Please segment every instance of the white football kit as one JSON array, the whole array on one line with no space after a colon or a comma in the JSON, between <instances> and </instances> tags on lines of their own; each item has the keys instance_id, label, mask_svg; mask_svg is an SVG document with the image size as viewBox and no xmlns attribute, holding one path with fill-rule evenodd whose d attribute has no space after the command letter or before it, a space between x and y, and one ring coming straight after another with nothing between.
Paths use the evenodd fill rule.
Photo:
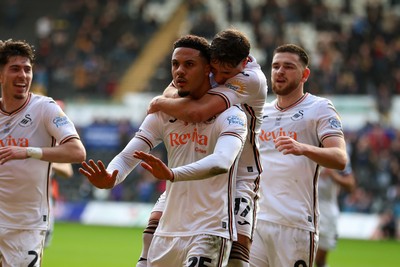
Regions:
<instances>
[{"instance_id":1,"label":"white football kit","mask_svg":"<svg viewBox=\"0 0 400 267\"><path fill-rule=\"evenodd\" d=\"M261 126L263 109L267 96L267 80L259 65L254 57L250 56L248 62L242 72L227 80L224 86L218 86L208 92L210 94L220 95L225 101L227 108L236 104L241 104L247 116L248 128L248 134L238 165L235 205L235 215L237 232L252 239L256 217L256 206L258 195L260 175L262 170L259 153L259 137Z\"/></svg>"},{"instance_id":2,"label":"white football kit","mask_svg":"<svg viewBox=\"0 0 400 267\"><path fill-rule=\"evenodd\" d=\"M20 231L44 231L36 236L44 241L44 232L48 228L49 218L49 187L50 163L32 158L6 161L0 168L0 228L6 231L0 233L9 232L13 230ZM50 147L55 146L56 142L63 143L72 138L80 138L73 124L52 98L37 95L30 93L24 105L10 114L0 109L0 146L43 147ZM0 235L0 256L7 257L7 248L13 250L8 239L12 234L5 236ZM32 244L30 249L40 253L41 248L35 246L43 242L39 240L32 241L35 245L25 240L24 242L11 245L22 247L21 253L28 252L23 250ZM33 255L27 257L27 265L33 260Z\"/></svg>"},{"instance_id":3,"label":"white football kit","mask_svg":"<svg viewBox=\"0 0 400 267\"><path fill-rule=\"evenodd\" d=\"M236 178L236 164L235 162L227 173L216 175L219 163L223 164L228 156L233 163L239 155L246 137L247 131L246 117L244 113L239 107L235 106L206 122L200 123L186 123L160 112L147 115L138 132L126 147L107 167L107 171L111 172L118 168L117 184L121 182L132 169L138 164L138 160L132 157L134 151L139 150L147 152L163 141L168 154L168 165L174 173L174 182L167 182L165 207L149 251L148 266L172 266L167 253L160 255L160 250L155 247L152 249L153 243L159 242L157 238L172 240L196 236L216 236L231 241L236 239L236 232L233 215L233 203ZM189 257L195 256L191 252L196 251L196 244L191 244L187 254L180 254L182 262L189 262ZM216 258L206 249L197 251L199 258ZM209 266L220 266L216 261ZM216 245L207 243L210 249ZM226 246L225 252L229 252L229 246ZM230 253L222 253L225 258ZM170 251L173 253L173 246ZM198 246L203 243L198 242Z\"/></svg>"},{"instance_id":4,"label":"white football kit","mask_svg":"<svg viewBox=\"0 0 400 267\"><path fill-rule=\"evenodd\" d=\"M320 215L319 228L319 241L318 246L323 249L328 251L334 249L336 246L338 235L337 230L340 213L338 201L338 194L340 186L329 177L325 177L321 174L318 181L318 194ZM346 176L352 173L352 169L351 165L350 160L343 171L338 171L339 175Z\"/></svg>"},{"instance_id":5,"label":"white football kit","mask_svg":"<svg viewBox=\"0 0 400 267\"><path fill-rule=\"evenodd\" d=\"M251 266L263 267L268 266L278 267L283 266L309 266L310 260L312 263L316 248L318 215L317 181L319 173L319 165L305 156L298 156L290 154L286 155L276 149L274 141L276 137L283 135L289 136L301 143L305 143L315 146L321 146L323 140L330 136L339 136L343 137L343 133L340 119L333 105L329 100L306 93L305 95L292 105L284 109L279 107L276 100L265 105L262 128L260 136L260 150L263 168L260 190L260 208L257 218L257 226L250 258ZM273 228L277 235L273 235L269 232L260 232L267 227ZM288 244L293 248L299 243L297 251L287 251ZM294 233L289 235L285 233L285 229ZM265 255L264 259L258 259L259 255ZM308 265L300 265L304 263Z\"/></svg>"}]
</instances>

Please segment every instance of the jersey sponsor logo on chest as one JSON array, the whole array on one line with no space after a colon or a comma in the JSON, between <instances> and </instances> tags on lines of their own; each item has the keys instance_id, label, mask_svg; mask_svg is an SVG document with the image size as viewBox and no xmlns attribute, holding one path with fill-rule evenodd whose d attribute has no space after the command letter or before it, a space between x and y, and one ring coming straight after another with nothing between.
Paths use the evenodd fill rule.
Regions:
<instances>
[{"instance_id":1,"label":"jersey sponsor logo on chest","mask_svg":"<svg viewBox=\"0 0 400 267\"><path fill-rule=\"evenodd\" d=\"M297 132L295 131L284 131L282 127L278 129L280 130L272 131L266 131L263 129L261 129L260 140L261 141L267 142L268 141L273 141L279 136L288 136L294 139L295 140L297 140Z\"/></svg>"},{"instance_id":2,"label":"jersey sponsor logo on chest","mask_svg":"<svg viewBox=\"0 0 400 267\"><path fill-rule=\"evenodd\" d=\"M15 138L10 135L3 139L0 139L0 147L10 146L14 146L27 147L29 146L29 140L26 138Z\"/></svg>"},{"instance_id":3,"label":"jersey sponsor logo on chest","mask_svg":"<svg viewBox=\"0 0 400 267\"><path fill-rule=\"evenodd\" d=\"M169 142L171 147L175 146L184 145L190 142L206 146L208 145L208 137L205 135L200 134L197 132L197 128L194 128L193 132L185 133L170 133L169 136Z\"/></svg>"}]
</instances>

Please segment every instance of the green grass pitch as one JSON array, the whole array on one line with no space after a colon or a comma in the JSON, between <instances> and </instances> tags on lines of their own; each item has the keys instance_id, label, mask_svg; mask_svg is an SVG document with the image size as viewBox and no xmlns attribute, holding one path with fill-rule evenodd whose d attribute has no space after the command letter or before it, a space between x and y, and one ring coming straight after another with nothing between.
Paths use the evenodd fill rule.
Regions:
<instances>
[{"instance_id":1,"label":"green grass pitch","mask_svg":"<svg viewBox=\"0 0 400 267\"><path fill-rule=\"evenodd\" d=\"M143 229L122 227L91 226L71 223L56 223L53 240L51 246L45 249L43 258L42 267L130 267L134 267L140 254L141 246L141 236ZM329 259L329 267L400 267L400 241L376 241L354 240L343 239L339 240L337 249L330 254Z\"/></svg>"}]
</instances>

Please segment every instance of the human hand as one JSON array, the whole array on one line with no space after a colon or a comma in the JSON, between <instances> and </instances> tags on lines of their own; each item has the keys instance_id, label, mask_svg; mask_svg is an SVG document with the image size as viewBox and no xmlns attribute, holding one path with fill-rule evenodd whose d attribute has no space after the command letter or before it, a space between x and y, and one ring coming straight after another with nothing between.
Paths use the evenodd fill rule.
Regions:
<instances>
[{"instance_id":1,"label":"human hand","mask_svg":"<svg viewBox=\"0 0 400 267\"><path fill-rule=\"evenodd\" d=\"M158 158L148 153L147 153L140 151L135 151L133 155L136 158L142 160L141 165L142 167L151 173L152 173L155 178L162 180L168 180L173 181L174 177L173 173L170 168Z\"/></svg>"},{"instance_id":2,"label":"human hand","mask_svg":"<svg viewBox=\"0 0 400 267\"><path fill-rule=\"evenodd\" d=\"M299 155L303 155L303 145L292 138L287 136L280 136L275 139L275 148L279 151L283 153L284 155L288 154Z\"/></svg>"},{"instance_id":3,"label":"human hand","mask_svg":"<svg viewBox=\"0 0 400 267\"><path fill-rule=\"evenodd\" d=\"M98 160L96 164L91 158L88 165L85 161L84 161L81 168L79 168L79 172L87 177L92 184L98 188L103 189L109 189L113 187L114 187L118 170L114 170L112 174L108 173L102 161Z\"/></svg>"},{"instance_id":4,"label":"human hand","mask_svg":"<svg viewBox=\"0 0 400 267\"><path fill-rule=\"evenodd\" d=\"M164 96L160 95L155 97L150 101L150 103L147 110L147 114L154 113L160 111L160 109L159 109L157 104L160 98L164 98L162 97Z\"/></svg>"},{"instance_id":5,"label":"human hand","mask_svg":"<svg viewBox=\"0 0 400 267\"><path fill-rule=\"evenodd\" d=\"M24 159L28 158L27 153L27 147L13 146L7 146L3 147L0 147L0 165L2 165L6 162L10 160L17 159Z\"/></svg>"}]
</instances>

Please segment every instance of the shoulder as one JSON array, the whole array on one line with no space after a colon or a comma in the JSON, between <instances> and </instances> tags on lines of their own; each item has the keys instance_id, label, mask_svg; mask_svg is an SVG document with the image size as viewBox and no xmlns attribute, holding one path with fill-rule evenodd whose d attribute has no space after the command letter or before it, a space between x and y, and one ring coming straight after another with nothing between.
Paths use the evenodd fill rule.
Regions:
<instances>
[{"instance_id":1,"label":"shoulder","mask_svg":"<svg viewBox=\"0 0 400 267\"><path fill-rule=\"evenodd\" d=\"M235 123L245 126L247 118L245 113L243 109L242 109L240 105L233 105L233 106L227 109L223 112L220 115L221 118L228 121L230 123L228 124Z\"/></svg>"},{"instance_id":2,"label":"shoulder","mask_svg":"<svg viewBox=\"0 0 400 267\"><path fill-rule=\"evenodd\" d=\"M317 104L322 105L327 105L332 104L332 101L329 99L325 97L319 96L314 95L310 93L307 93L307 101Z\"/></svg>"},{"instance_id":3,"label":"shoulder","mask_svg":"<svg viewBox=\"0 0 400 267\"><path fill-rule=\"evenodd\" d=\"M324 97L318 96L313 95L309 93L308 92L304 102L304 105L315 110L317 110L321 112L324 110L330 110L335 112L336 114L336 109L334 105L330 99Z\"/></svg>"},{"instance_id":4,"label":"shoulder","mask_svg":"<svg viewBox=\"0 0 400 267\"><path fill-rule=\"evenodd\" d=\"M33 104L42 106L47 107L54 107L58 106L58 105L54 99L50 97L41 95L32 94L30 102Z\"/></svg>"}]
</instances>

